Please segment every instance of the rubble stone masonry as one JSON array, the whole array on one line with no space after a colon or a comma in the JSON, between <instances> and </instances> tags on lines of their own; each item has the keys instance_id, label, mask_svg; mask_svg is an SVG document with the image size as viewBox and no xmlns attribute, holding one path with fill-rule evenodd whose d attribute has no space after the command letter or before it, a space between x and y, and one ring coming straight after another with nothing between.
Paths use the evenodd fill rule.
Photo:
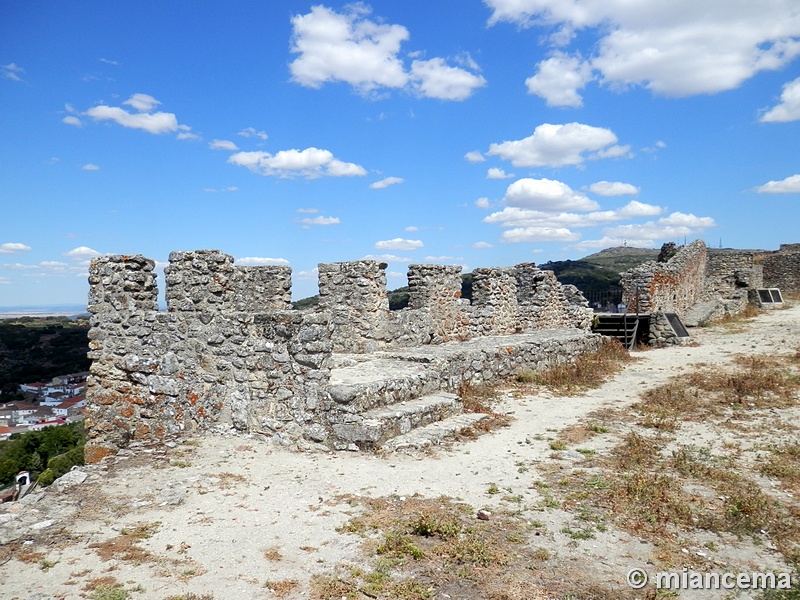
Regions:
<instances>
[{"instance_id":1,"label":"rubble stone masonry","mask_svg":"<svg viewBox=\"0 0 800 600\"><path fill-rule=\"evenodd\" d=\"M697 240L683 247L670 260L661 263L653 261L648 262L623 274L621 282L624 291L622 302L627 305L628 312L650 313L663 312L673 312L681 316L702 298L705 288L707 254L705 242Z\"/></svg>"},{"instance_id":2,"label":"rubble stone masonry","mask_svg":"<svg viewBox=\"0 0 800 600\"><path fill-rule=\"evenodd\" d=\"M759 257L763 268L763 287L780 288L783 292L794 293L800 292L800 244L781 244L777 252L764 253Z\"/></svg>"},{"instance_id":3,"label":"rubble stone masonry","mask_svg":"<svg viewBox=\"0 0 800 600\"><path fill-rule=\"evenodd\" d=\"M267 432L282 439L326 442L338 410L329 386L334 354L357 354L422 347L534 330L557 329L586 333L592 320L587 301L571 286L561 286L550 271L541 271L530 262L513 268L476 269L473 304L460 298L460 267L415 264L409 267L410 307L389 312L384 264L370 261L319 264L320 303L316 311L291 310L291 270L287 267L237 267L232 257L214 249L172 253L165 271L167 311L158 311L154 261L139 255L98 256L89 271L90 353L92 364L87 393L87 460L92 463L136 440L153 440L182 431L205 430L219 425L245 431ZM477 364L484 375L493 371L472 358L464 365ZM563 350L572 356L580 345L570 345ZM558 343L554 342L546 352L557 355ZM467 365L458 377L474 376Z\"/></svg>"}]
</instances>

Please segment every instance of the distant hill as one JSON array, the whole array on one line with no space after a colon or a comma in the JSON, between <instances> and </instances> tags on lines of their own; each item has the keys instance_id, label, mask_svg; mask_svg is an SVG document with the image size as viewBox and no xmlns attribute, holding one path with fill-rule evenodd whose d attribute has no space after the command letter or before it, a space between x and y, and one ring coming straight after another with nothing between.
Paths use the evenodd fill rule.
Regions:
<instances>
[{"instance_id":1,"label":"distant hill","mask_svg":"<svg viewBox=\"0 0 800 600\"><path fill-rule=\"evenodd\" d=\"M609 248L590 255L580 259L590 263L615 269L619 272L623 272L638 266L647 261L656 260L659 254L659 249L648 249L621 246L617 247Z\"/></svg>"},{"instance_id":2,"label":"distant hill","mask_svg":"<svg viewBox=\"0 0 800 600\"><path fill-rule=\"evenodd\" d=\"M574 285L588 296L608 292L617 292L621 290L620 283L620 274L645 262L655 260L660 250L622 247L606 249L578 260L552 261L538 265L541 269L553 271L561 283Z\"/></svg>"}]
</instances>

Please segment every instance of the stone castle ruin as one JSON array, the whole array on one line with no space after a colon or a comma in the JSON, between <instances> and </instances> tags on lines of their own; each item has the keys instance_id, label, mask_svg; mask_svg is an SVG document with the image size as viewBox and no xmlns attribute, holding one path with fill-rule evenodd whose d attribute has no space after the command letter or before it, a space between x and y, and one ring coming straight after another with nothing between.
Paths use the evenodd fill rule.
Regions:
<instances>
[{"instance_id":1,"label":"stone castle ruin","mask_svg":"<svg viewBox=\"0 0 800 600\"><path fill-rule=\"evenodd\" d=\"M759 303L758 291L769 287L792 293L800 292L800 244L781 244L778 251L721 249L707 248L703 240L697 240L677 250L666 262L650 261L622 274L623 300L628 312L644 314L648 324L647 341L654 345L677 343L683 337L680 333L681 324L669 319L668 315L677 315L681 322L690 327L742 312L750 302Z\"/></svg>"},{"instance_id":2,"label":"stone castle ruin","mask_svg":"<svg viewBox=\"0 0 800 600\"><path fill-rule=\"evenodd\" d=\"M235 267L233 257L215 250L172 253L165 271L167 311L158 310L155 262L140 255L99 256L91 264L89 278L90 343L91 373L87 393L87 461L95 462L135 441L154 441L179 432L230 428L264 434L277 443L301 449L317 446L338 449L400 447L415 428L434 439L436 432L466 426L485 415L463 414L460 399L454 393L461 384L485 381L527 369L573 360L579 354L599 347L601 337L591 333L592 311L577 288L561 285L552 273L527 262L510 268L484 268L473 271L473 301L461 299L461 267L434 265L411 265L408 270L409 308L389 311L384 264L369 260L319 264L319 306L310 312L291 309L291 268L273 266Z\"/></svg>"},{"instance_id":3,"label":"stone castle ruin","mask_svg":"<svg viewBox=\"0 0 800 600\"><path fill-rule=\"evenodd\" d=\"M299 449L317 447L344 449L396 448L433 440L487 416L465 412L457 392L462 384L481 382L576 359L579 354L600 347L599 323L582 294L573 286L560 284L553 273L526 262L509 268L474 269L472 301L461 298L461 267L426 264L408 266L409 306L399 311L389 311L384 264L369 260L319 264L319 305L312 311L293 310L291 303L291 268L276 266L235 266L233 257L215 250L172 253L165 271L167 311L158 310L155 262L140 255L98 257L89 268L90 357L93 361L87 391L87 460L93 463L135 441L153 441L181 432L228 429L261 433L277 443ZM622 274L624 321L632 314L646 344L663 345L681 342L689 333L683 328L742 311L765 287L800 293L800 244L784 244L778 251L709 249L700 239Z\"/></svg>"}]
</instances>

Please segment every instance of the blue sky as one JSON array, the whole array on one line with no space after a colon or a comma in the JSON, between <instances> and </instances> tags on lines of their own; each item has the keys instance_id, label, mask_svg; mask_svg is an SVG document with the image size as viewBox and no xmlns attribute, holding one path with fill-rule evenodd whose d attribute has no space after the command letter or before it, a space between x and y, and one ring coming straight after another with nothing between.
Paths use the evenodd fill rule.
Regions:
<instances>
[{"instance_id":1,"label":"blue sky","mask_svg":"<svg viewBox=\"0 0 800 600\"><path fill-rule=\"evenodd\" d=\"M389 288L404 285L407 264L423 262L462 264L466 269L575 258L615 245L658 247L664 242L703 239L711 246L775 249L779 243L800 242L800 8L795 0L603 0L411 0L362 3L150 1L120 4L107 2L13 2L0 4L0 306L85 303L87 261L99 254L142 254L165 265L170 251L215 248L233 255L238 264L289 264L293 268L295 299L316 293L316 264L375 257L388 263Z\"/></svg>"}]
</instances>

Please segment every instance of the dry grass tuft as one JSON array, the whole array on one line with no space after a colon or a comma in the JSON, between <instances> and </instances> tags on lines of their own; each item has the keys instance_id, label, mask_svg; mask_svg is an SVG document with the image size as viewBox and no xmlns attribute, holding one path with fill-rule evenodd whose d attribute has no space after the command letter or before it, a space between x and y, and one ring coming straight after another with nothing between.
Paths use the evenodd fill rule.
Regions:
<instances>
[{"instance_id":1,"label":"dry grass tuft","mask_svg":"<svg viewBox=\"0 0 800 600\"><path fill-rule=\"evenodd\" d=\"M557 569L549 565L553 557L547 550L532 543L542 531L542 523L535 525L512 513L494 512L488 521L477 519L475 509L446 497L431 499L414 496L404 500L394 497L371 499L341 496L339 500L363 504L365 513L352 519L339 530L361 535L365 540L365 551L374 557L369 565L341 567L334 572L312 578L310 597L317 600L329 600L374 598L384 600L426 600L432 598L482 598L492 600L529 600L551 598L633 598L642 596L630 590L610 589L593 581L588 575L561 563ZM595 520L584 523L586 528L603 526ZM586 518L600 520L599 516L587 513Z\"/></svg>"},{"instance_id":2,"label":"dry grass tuft","mask_svg":"<svg viewBox=\"0 0 800 600\"><path fill-rule=\"evenodd\" d=\"M271 548L263 550L263 555L267 560L274 561L279 561L283 560L283 556L277 548Z\"/></svg>"},{"instance_id":3,"label":"dry grass tuft","mask_svg":"<svg viewBox=\"0 0 800 600\"><path fill-rule=\"evenodd\" d=\"M675 431L679 426L678 421L696 411L699 403L698 391L688 387L681 382L675 381L645 391L642 395L642 400L632 406L633 409L639 411L643 418L637 423L644 427L652 428L664 431Z\"/></svg>"},{"instance_id":4,"label":"dry grass tuft","mask_svg":"<svg viewBox=\"0 0 800 600\"><path fill-rule=\"evenodd\" d=\"M579 355L573 363L555 365L540 371L522 371L517 376L517 381L522 384L531 384L546 387L557 395L569 395L599 387L608 378L619 372L623 367L625 363L634 360L627 351L617 340L610 338L603 338L601 347L596 351Z\"/></svg>"},{"instance_id":5,"label":"dry grass tuft","mask_svg":"<svg viewBox=\"0 0 800 600\"><path fill-rule=\"evenodd\" d=\"M463 412L488 414L488 417L460 431L455 438L474 439L480 435L502 427L508 427L512 420L511 416L495 412L493 406L500 400L501 390L499 386L485 383L475 384L468 382L462 382L458 390L458 394L463 404Z\"/></svg>"},{"instance_id":6,"label":"dry grass tuft","mask_svg":"<svg viewBox=\"0 0 800 600\"><path fill-rule=\"evenodd\" d=\"M300 585L299 581L291 579L275 581L268 580L264 583L264 587L271 591L276 597L281 598L285 597L295 591Z\"/></svg>"},{"instance_id":7,"label":"dry grass tuft","mask_svg":"<svg viewBox=\"0 0 800 600\"><path fill-rule=\"evenodd\" d=\"M768 477L780 480L783 485L790 490L796 493L800 490L800 443L787 443L789 444L775 445L770 448L770 454L764 463L760 466L760 472L764 475Z\"/></svg>"},{"instance_id":8,"label":"dry grass tuft","mask_svg":"<svg viewBox=\"0 0 800 600\"><path fill-rule=\"evenodd\" d=\"M524 542L528 536L526 526L521 520L505 514L493 514L490 521L478 520L472 507L445 497L430 499L415 496L404 500L395 497L359 500L365 503L366 513L353 519L340 530L363 535L366 540L366 549L375 556L370 569L351 569L315 579L312 584L312 597L321 599L358 598L360 594L375 598L401 598L412 600L431 598L436 593L453 585L458 585L466 597L489 597L486 586L513 572L525 573L529 565L537 561L532 550Z\"/></svg>"},{"instance_id":9,"label":"dry grass tuft","mask_svg":"<svg viewBox=\"0 0 800 600\"><path fill-rule=\"evenodd\" d=\"M159 521L154 523L140 523L131 529L122 529L120 535L103 542L93 543L89 547L97 550L98 556L104 561L117 560L139 564L159 561L156 557L138 545L141 540L151 537L160 525Z\"/></svg>"},{"instance_id":10,"label":"dry grass tuft","mask_svg":"<svg viewBox=\"0 0 800 600\"><path fill-rule=\"evenodd\" d=\"M794 356L755 356L738 356L729 367L703 365L693 373L644 392L640 401L632 407L640 414L635 427L621 437L608 456L594 457L589 469L551 470L544 475L554 490L553 505L612 521L615 525L654 544L656 560L668 564L681 564L682 540L699 531L730 534L751 540L754 545L762 545L766 536L789 565L797 565L800 553L800 503L796 499L800 486L800 445L795 441L773 443L774 437L788 431L777 410L800 405L800 381ZM743 449L740 444L712 442L707 446L675 444L673 433L688 421L701 421L705 427L738 427L754 440ZM779 497L758 478L766 476L778 480L788 493ZM580 440L586 432L576 427L561 437ZM748 418L756 424L746 429L740 423ZM645 435L648 429L658 431L655 435ZM743 453L755 458L743 460Z\"/></svg>"}]
</instances>

